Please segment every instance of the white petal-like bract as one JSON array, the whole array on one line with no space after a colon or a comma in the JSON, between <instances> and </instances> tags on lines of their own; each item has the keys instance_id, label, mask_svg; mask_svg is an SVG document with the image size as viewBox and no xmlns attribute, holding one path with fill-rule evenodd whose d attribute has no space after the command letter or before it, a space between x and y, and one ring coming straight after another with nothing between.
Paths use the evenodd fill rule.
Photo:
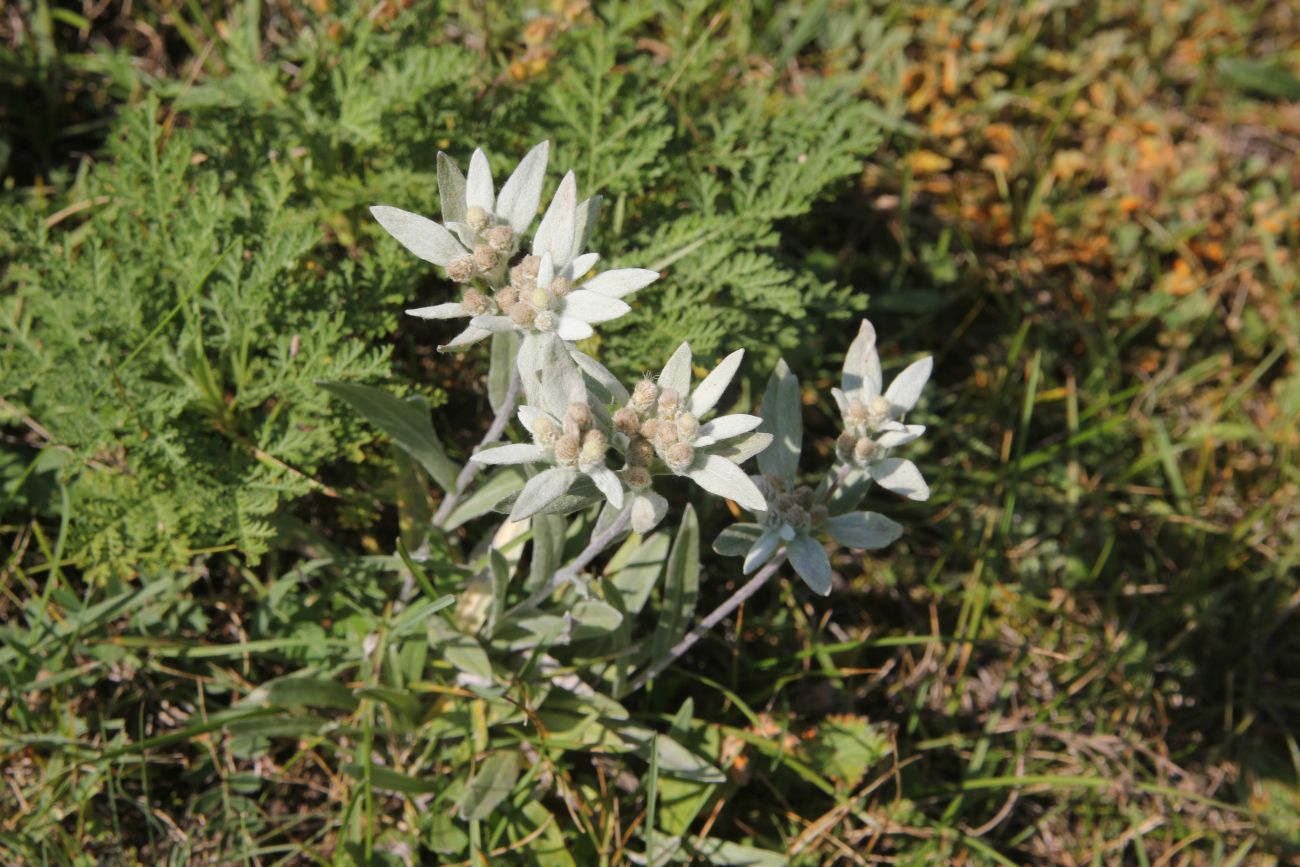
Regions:
<instances>
[{"instance_id":1,"label":"white petal-like bract","mask_svg":"<svg viewBox=\"0 0 1300 867\"><path fill-rule=\"evenodd\" d=\"M684 473L706 490L719 496L733 500L738 504L753 512L765 512L767 505L764 497L745 472L729 460L718 455L710 454L697 459L696 463Z\"/></svg>"},{"instance_id":2,"label":"white petal-like bract","mask_svg":"<svg viewBox=\"0 0 1300 867\"><path fill-rule=\"evenodd\" d=\"M724 358L689 394L688 409L698 418L712 410L732 380L744 356L744 350L740 349L733 352Z\"/></svg>"},{"instance_id":3,"label":"white petal-like bract","mask_svg":"<svg viewBox=\"0 0 1300 867\"><path fill-rule=\"evenodd\" d=\"M467 254L463 246L441 225L423 216L391 206L377 205L370 208L372 215L394 238L416 256L437 265L444 266L451 261Z\"/></svg>"},{"instance_id":4,"label":"white petal-like bract","mask_svg":"<svg viewBox=\"0 0 1300 867\"><path fill-rule=\"evenodd\" d=\"M887 458L871 465L869 471L872 478L879 484L889 490L915 501L926 501L930 495L930 490L920 472L910 460L895 458Z\"/></svg>"},{"instance_id":5,"label":"white petal-like bract","mask_svg":"<svg viewBox=\"0 0 1300 867\"><path fill-rule=\"evenodd\" d=\"M912 409L919 398L922 390L929 378L933 364L933 358L928 356L913 363L906 368L893 380L885 394L893 409L900 415Z\"/></svg>"}]
</instances>

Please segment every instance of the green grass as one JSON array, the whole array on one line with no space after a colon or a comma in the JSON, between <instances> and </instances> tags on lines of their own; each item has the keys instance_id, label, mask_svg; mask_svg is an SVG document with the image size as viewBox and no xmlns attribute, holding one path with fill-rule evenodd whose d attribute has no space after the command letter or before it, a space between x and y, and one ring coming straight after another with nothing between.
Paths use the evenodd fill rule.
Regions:
<instances>
[{"instance_id":1,"label":"green grass","mask_svg":"<svg viewBox=\"0 0 1300 867\"><path fill-rule=\"evenodd\" d=\"M880 148L804 212L778 217L777 257L807 272L812 318L782 350L805 384L805 466L829 463L838 419L828 392L866 295L889 375L914 351L934 351L935 377L917 414L930 427L917 461L935 492L928 504L871 498L909 531L878 558L838 557L836 591L824 601L787 578L770 585L627 708L726 771L723 784L670 775L656 738L640 757L569 749L584 733L501 715L498 704L460 688L396 605L405 566L389 547L433 506L409 466L348 426L262 478L280 497L257 516L260 552L196 534L164 562L131 531L105 568L87 555L76 468L120 473L112 450L88 453L31 409L27 379L0 402L3 563L0 580L0 860L22 863L628 863L669 829L788 853L792 863L1283 864L1300 852L1300 523L1299 192L1294 104L1284 101L1300 67L1300 30L1281 4L1101 3L1031 13L1021 4L921 5L881 1L775 5L666 4L658 21L617 6L573 17L529 52L523 12L453 4L450 31L384 31L428 9L368 8L395 59L449 43L500 77L481 91L494 128L537 109L538 94L565 74L566 51L622 51L621 62L651 57L666 120L685 140L714 141L706 106L738 95L785 109L820 80L848 74L883 129ZM183 129L201 155L211 96L238 94L256 135L300 135L310 153L285 174L285 200L231 205L231 224L306 213L308 261L328 274L383 255L353 204L374 198L366 173L399 190L404 179L374 165L411 157L403 141L368 140L364 98L335 99L326 86L363 72L321 65L320 95L263 109L245 54L255 46L265 67L317 63L298 33L323 41L346 12L270 2L250 34L246 10L215 4L136 3L133 19L97 18L34 1L0 28L0 137L5 285L26 291L55 272L27 268L58 243L74 249L112 220L147 220L149 189L135 212L101 215L82 177L92 161L128 160L108 145L126 122L118 114L157 95L159 129ZM467 450L481 431L460 423L479 362L430 356L428 333L396 321L406 293L433 289L408 271L354 304L373 272L330 283L344 344L392 351L393 377L432 400L443 440ZM744 177L743 159L699 165L675 148L669 164L620 175L620 151L574 133L565 141L589 180L619 191L607 214L624 252L654 245L655 187ZM174 405L281 465L275 400L226 404L262 371L257 335L231 340L213 389ZM138 412L128 374L165 367L154 358L170 329L217 314L185 293L151 299L112 376L84 371L124 419ZM528 760L501 807L479 822L444 820L472 777L506 744ZM723 600L741 577L702 545L701 612ZM430 608L464 584L436 555L415 596ZM6 364L36 343L24 309L5 305ZM223 246L193 251L184 286L208 300L202 274ZM706 542L726 520L719 508L700 511ZM446 128L443 146L462 156L473 142ZM41 222L39 251L17 240ZM767 374L753 369L742 402Z\"/></svg>"}]
</instances>

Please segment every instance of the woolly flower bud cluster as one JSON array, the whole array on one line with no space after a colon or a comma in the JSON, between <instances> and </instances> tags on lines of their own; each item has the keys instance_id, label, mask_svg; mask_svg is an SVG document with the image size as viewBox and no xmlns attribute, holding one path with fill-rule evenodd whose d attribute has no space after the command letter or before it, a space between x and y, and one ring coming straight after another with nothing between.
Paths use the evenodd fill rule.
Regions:
<instances>
[{"instance_id":1,"label":"woolly flower bud cluster","mask_svg":"<svg viewBox=\"0 0 1300 867\"><path fill-rule=\"evenodd\" d=\"M672 387L661 387L647 378L637 384L627 404L614 414L615 428L629 438L626 454L630 473L629 486L633 487L633 480L648 479L648 468L656 455L669 470L676 474L685 473L695 460L695 443L700 431L699 419L684 405L681 395Z\"/></svg>"},{"instance_id":2,"label":"woolly flower bud cluster","mask_svg":"<svg viewBox=\"0 0 1300 867\"><path fill-rule=\"evenodd\" d=\"M533 236L529 254L515 260L538 212L549 151L547 141L532 148L498 192L495 188L487 158L481 150L473 151L467 176L444 154L438 154L438 180L443 216L442 223L385 204L370 208L377 221L411 253L442 268L450 281L465 286L461 300L408 310L408 314L429 319L471 318L468 326L440 350L460 349L501 331L519 331L526 335L553 334L569 342L592 336L592 326L624 315L630 308L621 298L644 287L658 278L657 272L636 268L612 270L587 278L600 256L582 251L593 230L600 210L599 196L578 202L573 172L566 173Z\"/></svg>"},{"instance_id":3,"label":"woolly flower bud cluster","mask_svg":"<svg viewBox=\"0 0 1300 867\"><path fill-rule=\"evenodd\" d=\"M562 276L553 276L546 285L539 285L538 280L541 257L527 254L520 262L509 269L509 282L494 293L493 300L501 315L506 316L517 329L533 328L542 333L554 332L560 322L556 311L559 301L569 295L572 285L570 280Z\"/></svg>"},{"instance_id":4,"label":"woolly flower bud cluster","mask_svg":"<svg viewBox=\"0 0 1300 867\"><path fill-rule=\"evenodd\" d=\"M845 429L838 438L836 444L836 454L843 462L864 465L883 450L873 437L881 432L885 425L892 420L893 407L884 395L876 395L865 403L858 399L849 399L843 414Z\"/></svg>"},{"instance_id":5,"label":"woolly flower bud cluster","mask_svg":"<svg viewBox=\"0 0 1300 867\"><path fill-rule=\"evenodd\" d=\"M769 507L763 523L774 527L788 527L795 532L807 531L823 523L828 518L828 511L825 505L817 502L813 488L805 485L791 486L777 474L766 474L759 479L758 486L767 500ZM785 534L792 539L792 534L787 530Z\"/></svg>"},{"instance_id":6,"label":"woolly flower bud cluster","mask_svg":"<svg viewBox=\"0 0 1300 867\"><path fill-rule=\"evenodd\" d=\"M516 232L508 225L496 225L494 216L480 206L468 207L465 223L459 234L463 242L468 242L468 253L448 261L445 267L448 278L457 283L468 283L477 278L491 284L500 280L503 266L516 253L518 238Z\"/></svg>"}]
</instances>

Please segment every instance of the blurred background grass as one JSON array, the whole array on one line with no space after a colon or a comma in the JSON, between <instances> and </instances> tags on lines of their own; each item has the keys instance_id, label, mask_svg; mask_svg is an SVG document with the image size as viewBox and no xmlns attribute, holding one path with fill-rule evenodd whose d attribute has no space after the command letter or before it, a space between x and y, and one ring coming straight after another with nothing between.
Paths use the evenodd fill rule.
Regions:
<instances>
[{"instance_id":1,"label":"blurred background grass","mask_svg":"<svg viewBox=\"0 0 1300 867\"><path fill-rule=\"evenodd\" d=\"M653 102L626 94L623 139L674 127L646 158L556 130L560 151L611 197L613 254L655 247L654 226L697 175L723 183L744 173L749 150L719 158L713 106L748 105L737 124L815 116L825 87L851 93L863 141L842 130L850 171L817 179L816 201L772 216L774 258L811 277L790 309L745 322L779 344L804 381L811 450L828 459L836 416L826 396L858 312L867 308L891 363L927 347L937 355L921 465L936 495L928 504L886 504L911 530L879 560L837 562L841 585L826 603L788 584L757 598L728 630L702 645L636 708L648 718L675 714L686 699L715 732L732 781L703 810L713 834L794 852L797 863L1279 863L1300 851L1300 515L1300 318L1296 262L1300 222L1300 11L1287 2L910 3L662 4L637 14L622 6L379 3L20 2L0 11L0 248L4 269L3 516L0 845L15 862L253 861L326 861L355 833L354 785L322 738L277 751L207 735L205 707L303 663L285 624L371 616L392 588L355 557L386 549L399 524L389 456L357 423L334 417L309 386L318 377L393 378L439 405L475 377L474 360L430 358L431 337L398 321L401 304L438 290L428 276L377 241L360 206L412 184L440 146L462 159L481 140L503 159L548 130L531 116L575 66L652 82ZM151 414L192 420L159 448L210 467L214 504L255 481L273 493L236 505L218 531L204 536L160 492L176 482L160 470L141 491ZM222 251L225 235L185 213L192 251L159 236L210 178L213 221L288 240L219 266L216 276L264 300L197 287L150 301L147 278L117 260L171 261L187 287ZM142 381L118 375L164 324L223 316L227 343L135 363ZM310 605L281 611L290 567L325 550L350 552ZM574 827L623 829L618 790L587 766ZM88 262L100 257L135 319L121 334L100 332ZM393 795L377 826L393 840L429 844L406 799ZM47 394L60 376L88 382L80 407L116 418L101 431ZM614 337L619 363L636 370L665 348ZM731 563L706 561L705 603L728 593ZM296 332L315 336L316 367L289 376ZM468 446L475 436L446 411L443 437ZM210 662L165 647L172 638L213 652ZM252 639L266 645L226 660L218 647ZM167 159L194 188L165 189ZM700 336L745 345L750 333Z\"/></svg>"}]
</instances>

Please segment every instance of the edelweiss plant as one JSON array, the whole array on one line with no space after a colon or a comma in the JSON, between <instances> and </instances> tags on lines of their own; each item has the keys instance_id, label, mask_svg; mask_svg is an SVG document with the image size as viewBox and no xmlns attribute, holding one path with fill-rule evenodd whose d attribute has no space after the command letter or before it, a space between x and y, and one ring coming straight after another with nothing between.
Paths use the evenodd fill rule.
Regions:
<instances>
[{"instance_id":1,"label":"edelweiss plant","mask_svg":"<svg viewBox=\"0 0 1300 867\"><path fill-rule=\"evenodd\" d=\"M845 417L846 431L838 438L836 453L842 465L831 470L815 488L796 483L802 439L802 424L798 382L782 360L770 380L762 402L764 427L777 439L775 444L758 455L764 506L756 511L757 523L739 523L729 528L715 541L714 550L725 556L744 556L743 572L748 575L770 560L782 544L794 569L811 589L824 596L830 592L833 578L829 558L818 536L823 534L847 548L876 549L889 545L902 534L902 526L879 513L853 510L865 490L862 479L849 479L855 469L865 472L866 478L917 501L928 499L929 489L911 461L887 457L888 450L912 441L925 432L922 425L903 425L899 419L914 406L931 371L932 359L927 357L907 367L884 396L880 395L881 376L873 326L864 320L844 360L842 387L832 392Z\"/></svg>"},{"instance_id":2,"label":"edelweiss plant","mask_svg":"<svg viewBox=\"0 0 1300 867\"><path fill-rule=\"evenodd\" d=\"M447 279L466 286L460 300L407 310L408 314L427 319L471 318L468 327L440 350L462 349L484 339L494 332L519 331L529 336L553 334L568 342L592 336L592 324L615 319L631 309L620 298L650 284L659 274L645 269L619 269L597 275L576 289L575 284L588 274L600 258L594 253L581 254L600 213L600 198L595 196L578 204L573 172L564 176L532 240L532 252L511 264L536 214L545 178L550 143L542 141L527 154L496 195L486 154L477 148L471 158L468 177L443 152L438 154L438 181L444 224L398 208L381 205L370 208L381 225L413 254L443 268Z\"/></svg>"},{"instance_id":3,"label":"edelweiss plant","mask_svg":"<svg viewBox=\"0 0 1300 867\"><path fill-rule=\"evenodd\" d=\"M329 388L378 423L446 492L416 555L398 549L417 586L433 589L435 580L465 580L453 617L430 614L429 642L455 672L454 683L488 703L485 727L544 719L558 749L643 752L653 743L659 772L721 781L722 773L666 735L633 724L620 699L645 685L778 572L785 560L814 592L826 595L834 586L826 542L869 551L890 544L903 532L899 523L858 506L872 483L919 501L930 493L914 464L891 453L920 436L925 427L905 422L930 372L930 358L913 363L884 391L873 327L864 322L845 359L842 387L833 391L846 425L836 445L836 463L817 482L805 482L798 471L803 439L799 382L782 361L771 376L758 415L717 411L746 354L736 349L696 382L691 347L682 342L659 372L627 386L574 343L631 309L623 298L657 280L656 272L634 267L594 273L599 256L585 251L600 209L597 196L578 203L573 173L564 176L534 233L528 238L541 200L549 147L544 141L529 152L497 193L485 154L475 150L465 177L450 159L439 154L442 223L386 205L371 208L379 223L412 253L438 266L461 290L460 299L407 311L421 318L468 318L467 328L441 349L463 349L491 337L489 393L495 419L467 464L458 467L443 451L423 404L402 401L367 386L332 383ZM686 503L673 531L658 530L670 512L669 497L693 493L696 488L734 502L754 518L725 529L713 545L719 554L743 557L742 571L753 576L714 611L691 626L700 577L698 520L693 506ZM494 776L490 786L470 782L460 806L463 815L480 816L494 804L484 792L508 792L532 752L500 745L484 763ZM430 578L423 567L437 549L457 552L461 539L450 531L498 512L479 545ZM662 580L660 615L645 635L635 621ZM611 550L598 574L589 567ZM743 468L757 456L757 475Z\"/></svg>"}]
</instances>

